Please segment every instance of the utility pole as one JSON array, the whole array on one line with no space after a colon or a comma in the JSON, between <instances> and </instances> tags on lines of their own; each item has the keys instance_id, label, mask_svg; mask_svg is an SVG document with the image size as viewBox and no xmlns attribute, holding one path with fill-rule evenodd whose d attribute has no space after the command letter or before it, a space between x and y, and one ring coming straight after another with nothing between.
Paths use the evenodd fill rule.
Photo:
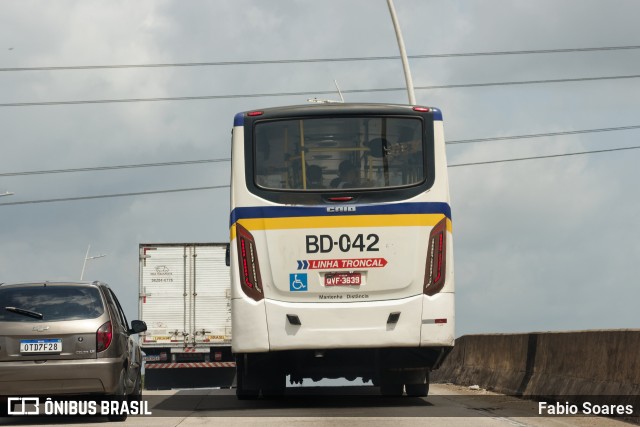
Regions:
<instances>
[{"instance_id":1,"label":"utility pole","mask_svg":"<svg viewBox=\"0 0 640 427\"><path fill-rule=\"evenodd\" d=\"M393 2L393 0L387 0L387 2L394 28L399 48L404 71L404 74L407 88L409 104L414 105L416 104L414 88L408 60L400 27Z\"/></svg>"}]
</instances>

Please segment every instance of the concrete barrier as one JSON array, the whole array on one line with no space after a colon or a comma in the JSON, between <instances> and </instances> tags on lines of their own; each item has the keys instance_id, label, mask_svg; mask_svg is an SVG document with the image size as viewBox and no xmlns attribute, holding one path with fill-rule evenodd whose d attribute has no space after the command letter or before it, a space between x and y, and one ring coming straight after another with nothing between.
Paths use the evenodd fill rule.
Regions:
<instances>
[{"instance_id":1,"label":"concrete barrier","mask_svg":"<svg viewBox=\"0 0 640 427\"><path fill-rule=\"evenodd\" d=\"M558 400L591 396L598 396L601 402L618 402L628 396L630 403L640 403L640 330L599 330L576 332L555 332L519 334L471 335L457 338L454 349L440 368L431 374L432 382L449 382L462 385L478 385L483 388L505 394L535 398L546 398Z\"/></svg>"}]
</instances>

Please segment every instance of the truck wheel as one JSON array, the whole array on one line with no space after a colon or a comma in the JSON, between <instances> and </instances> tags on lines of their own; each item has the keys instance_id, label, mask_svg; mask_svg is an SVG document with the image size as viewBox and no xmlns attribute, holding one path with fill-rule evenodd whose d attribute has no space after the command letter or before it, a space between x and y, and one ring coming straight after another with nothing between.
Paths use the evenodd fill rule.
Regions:
<instances>
[{"instance_id":1,"label":"truck wheel","mask_svg":"<svg viewBox=\"0 0 640 427\"><path fill-rule=\"evenodd\" d=\"M248 388L247 385L255 384L255 380L250 377L245 365L244 357L241 354L237 359L236 363L237 375L237 382L236 395L238 400L248 400L257 399L259 395L259 388Z\"/></svg>"}]
</instances>

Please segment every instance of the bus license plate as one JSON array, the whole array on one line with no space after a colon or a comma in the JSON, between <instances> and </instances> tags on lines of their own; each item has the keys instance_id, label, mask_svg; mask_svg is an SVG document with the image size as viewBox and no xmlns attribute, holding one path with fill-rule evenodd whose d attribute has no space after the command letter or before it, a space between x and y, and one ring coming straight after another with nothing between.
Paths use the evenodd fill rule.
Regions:
<instances>
[{"instance_id":1,"label":"bus license plate","mask_svg":"<svg viewBox=\"0 0 640 427\"><path fill-rule=\"evenodd\" d=\"M34 340L20 340L20 353L60 353L62 350L62 339L36 339Z\"/></svg>"},{"instance_id":2,"label":"bus license plate","mask_svg":"<svg viewBox=\"0 0 640 427\"><path fill-rule=\"evenodd\" d=\"M351 273L345 272L343 273L330 273L325 275L325 286L360 286L362 282L362 277L361 273Z\"/></svg>"}]
</instances>

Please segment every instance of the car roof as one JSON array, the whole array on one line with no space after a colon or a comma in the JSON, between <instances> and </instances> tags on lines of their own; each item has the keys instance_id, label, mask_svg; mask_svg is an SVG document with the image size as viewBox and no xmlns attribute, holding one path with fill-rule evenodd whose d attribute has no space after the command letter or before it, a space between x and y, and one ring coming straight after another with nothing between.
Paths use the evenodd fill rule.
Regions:
<instances>
[{"instance_id":1,"label":"car roof","mask_svg":"<svg viewBox=\"0 0 640 427\"><path fill-rule=\"evenodd\" d=\"M4 288L13 287L18 287L45 286L67 286L90 287L108 287L108 284L98 281L80 281L76 282L72 281L62 281L58 282L42 281L38 281L36 282L7 283L0 283L0 287Z\"/></svg>"}]
</instances>

